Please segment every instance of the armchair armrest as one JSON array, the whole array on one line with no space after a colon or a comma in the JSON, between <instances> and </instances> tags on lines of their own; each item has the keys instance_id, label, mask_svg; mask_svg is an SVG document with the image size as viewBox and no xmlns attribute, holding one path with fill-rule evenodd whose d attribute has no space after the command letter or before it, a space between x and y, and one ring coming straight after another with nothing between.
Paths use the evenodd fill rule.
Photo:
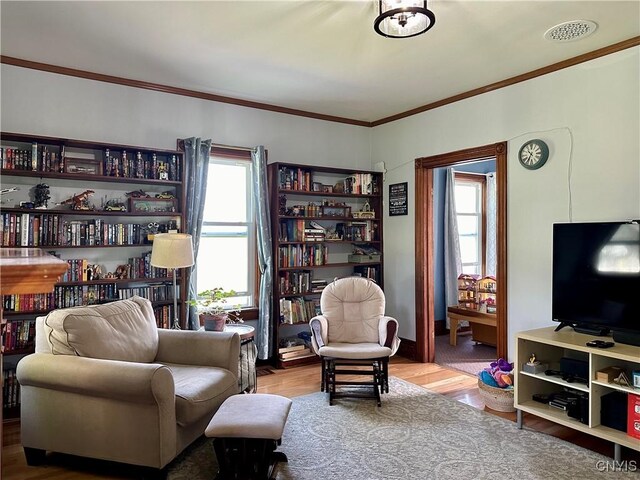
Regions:
<instances>
[{"instance_id":1,"label":"armchair armrest","mask_svg":"<svg viewBox=\"0 0 640 480\"><path fill-rule=\"evenodd\" d=\"M391 347L392 353L391 355L395 354L398 348L399 348L400 340L397 335L398 331L398 323L396 319L388 316L381 316L379 324L379 342L381 346Z\"/></svg>"},{"instance_id":2,"label":"armchair armrest","mask_svg":"<svg viewBox=\"0 0 640 480\"><path fill-rule=\"evenodd\" d=\"M328 322L325 316L319 315L312 318L309 323L312 335L312 339L311 343L315 353L318 354L319 349L327 344L328 340Z\"/></svg>"},{"instance_id":3,"label":"armchair armrest","mask_svg":"<svg viewBox=\"0 0 640 480\"><path fill-rule=\"evenodd\" d=\"M21 385L75 393L83 395L124 400L131 403L158 404L166 402L174 403L174 382L170 369L162 365L90 358L67 355L56 355L41 353L35 353L25 357L17 364L17 378Z\"/></svg>"},{"instance_id":4,"label":"armchair armrest","mask_svg":"<svg viewBox=\"0 0 640 480\"><path fill-rule=\"evenodd\" d=\"M240 336L236 333L158 329L159 342L156 362L216 367L225 368L237 376L239 366L240 344Z\"/></svg>"}]
</instances>

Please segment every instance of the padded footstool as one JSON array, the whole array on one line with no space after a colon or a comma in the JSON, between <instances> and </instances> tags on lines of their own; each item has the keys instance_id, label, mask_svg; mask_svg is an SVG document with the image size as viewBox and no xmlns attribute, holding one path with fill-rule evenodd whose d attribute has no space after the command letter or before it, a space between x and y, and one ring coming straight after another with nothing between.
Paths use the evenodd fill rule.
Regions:
<instances>
[{"instance_id":1,"label":"padded footstool","mask_svg":"<svg viewBox=\"0 0 640 480\"><path fill-rule=\"evenodd\" d=\"M290 399L281 396L268 394L249 394L229 396L215 414L205 431L205 436L213 438L213 445L219 466L218 480L248 479L262 480L275 478L278 462L287 462L285 453L274 451L281 442L281 438L292 403Z\"/></svg>"}]
</instances>

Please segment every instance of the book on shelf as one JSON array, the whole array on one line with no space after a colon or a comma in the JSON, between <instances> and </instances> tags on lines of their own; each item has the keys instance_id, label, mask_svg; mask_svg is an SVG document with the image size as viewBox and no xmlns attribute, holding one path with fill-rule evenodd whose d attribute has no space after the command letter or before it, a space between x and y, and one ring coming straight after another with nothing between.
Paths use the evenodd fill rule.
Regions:
<instances>
[{"instance_id":1,"label":"book on shelf","mask_svg":"<svg viewBox=\"0 0 640 480\"><path fill-rule=\"evenodd\" d=\"M281 360L291 360L297 358L304 357L312 355L312 354L311 350L307 347L306 346L302 346L303 348L299 350L290 352L280 353L279 356Z\"/></svg>"},{"instance_id":2,"label":"book on shelf","mask_svg":"<svg viewBox=\"0 0 640 480\"><path fill-rule=\"evenodd\" d=\"M278 349L278 353L281 354L293 352L300 351L306 348L307 348L304 344L300 344L298 345L294 345L285 347L281 347Z\"/></svg>"}]
</instances>

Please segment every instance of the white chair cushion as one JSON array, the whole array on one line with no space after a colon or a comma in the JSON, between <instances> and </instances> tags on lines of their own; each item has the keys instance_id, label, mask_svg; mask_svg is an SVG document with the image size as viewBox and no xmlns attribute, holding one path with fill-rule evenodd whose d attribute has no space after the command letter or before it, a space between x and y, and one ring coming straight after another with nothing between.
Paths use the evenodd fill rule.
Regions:
<instances>
[{"instance_id":1,"label":"white chair cushion","mask_svg":"<svg viewBox=\"0 0 640 480\"><path fill-rule=\"evenodd\" d=\"M72 355L101 359L118 360L145 363L154 362L158 348L158 333L150 300L136 296L128 300L115 301L107 304L61 309L50 312L44 319L44 333L53 354Z\"/></svg>"},{"instance_id":2,"label":"white chair cushion","mask_svg":"<svg viewBox=\"0 0 640 480\"><path fill-rule=\"evenodd\" d=\"M392 350L387 347L381 346L377 343L361 343L357 344L345 343L329 343L329 344L319 348L318 354L325 357L348 359L369 359L387 357L391 356Z\"/></svg>"},{"instance_id":3,"label":"white chair cushion","mask_svg":"<svg viewBox=\"0 0 640 480\"><path fill-rule=\"evenodd\" d=\"M379 326L380 318L384 315L385 305L385 297L379 286L370 280L360 277L349 277L337 280L329 284L323 291L321 298L321 308L323 315L328 321L328 343L340 342L345 343L379 343Z\"/></svg>"}]
</instances>

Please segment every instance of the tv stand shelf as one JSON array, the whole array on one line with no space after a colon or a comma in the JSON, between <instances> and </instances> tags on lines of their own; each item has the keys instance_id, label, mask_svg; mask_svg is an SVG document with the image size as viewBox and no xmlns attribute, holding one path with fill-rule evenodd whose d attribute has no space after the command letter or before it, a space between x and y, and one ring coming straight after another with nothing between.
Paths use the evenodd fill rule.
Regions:
<instances>
[{"instance_id":1,"label":"tv stand shelf","mask_svg":"<svg viewBox=\"0 0 640 480\"><path fill-rule=\"evenodd\" d=\"M621 446L640 451L640 440L618 430L601 425L601 396L616 391L640 395L640 389L628 387L596 380L596 372L608 366L623 366L630 374L630 370L640 370L640 347L617 343L614 347L606 349L586 346L586 342L592 340L595 336L567 330L554 331L554 327L519 332L516 336L515 389L514 395L518 426L522 428L523 418L523 411L573 429L610 441L614 443L614 459L621 462ZM532 394L559 391L564 387L588 393L589 424L583 424L578 420L570 417L563 411L532 400ZM522 370L522 365L528 362L533 353L540 362L549 364L548 368L558 370L561 357L567 357L588 361L589 385L576 382L568 382L556 376L548 376L543 373L532 374Z\"/></svg>"}]
</instances>

